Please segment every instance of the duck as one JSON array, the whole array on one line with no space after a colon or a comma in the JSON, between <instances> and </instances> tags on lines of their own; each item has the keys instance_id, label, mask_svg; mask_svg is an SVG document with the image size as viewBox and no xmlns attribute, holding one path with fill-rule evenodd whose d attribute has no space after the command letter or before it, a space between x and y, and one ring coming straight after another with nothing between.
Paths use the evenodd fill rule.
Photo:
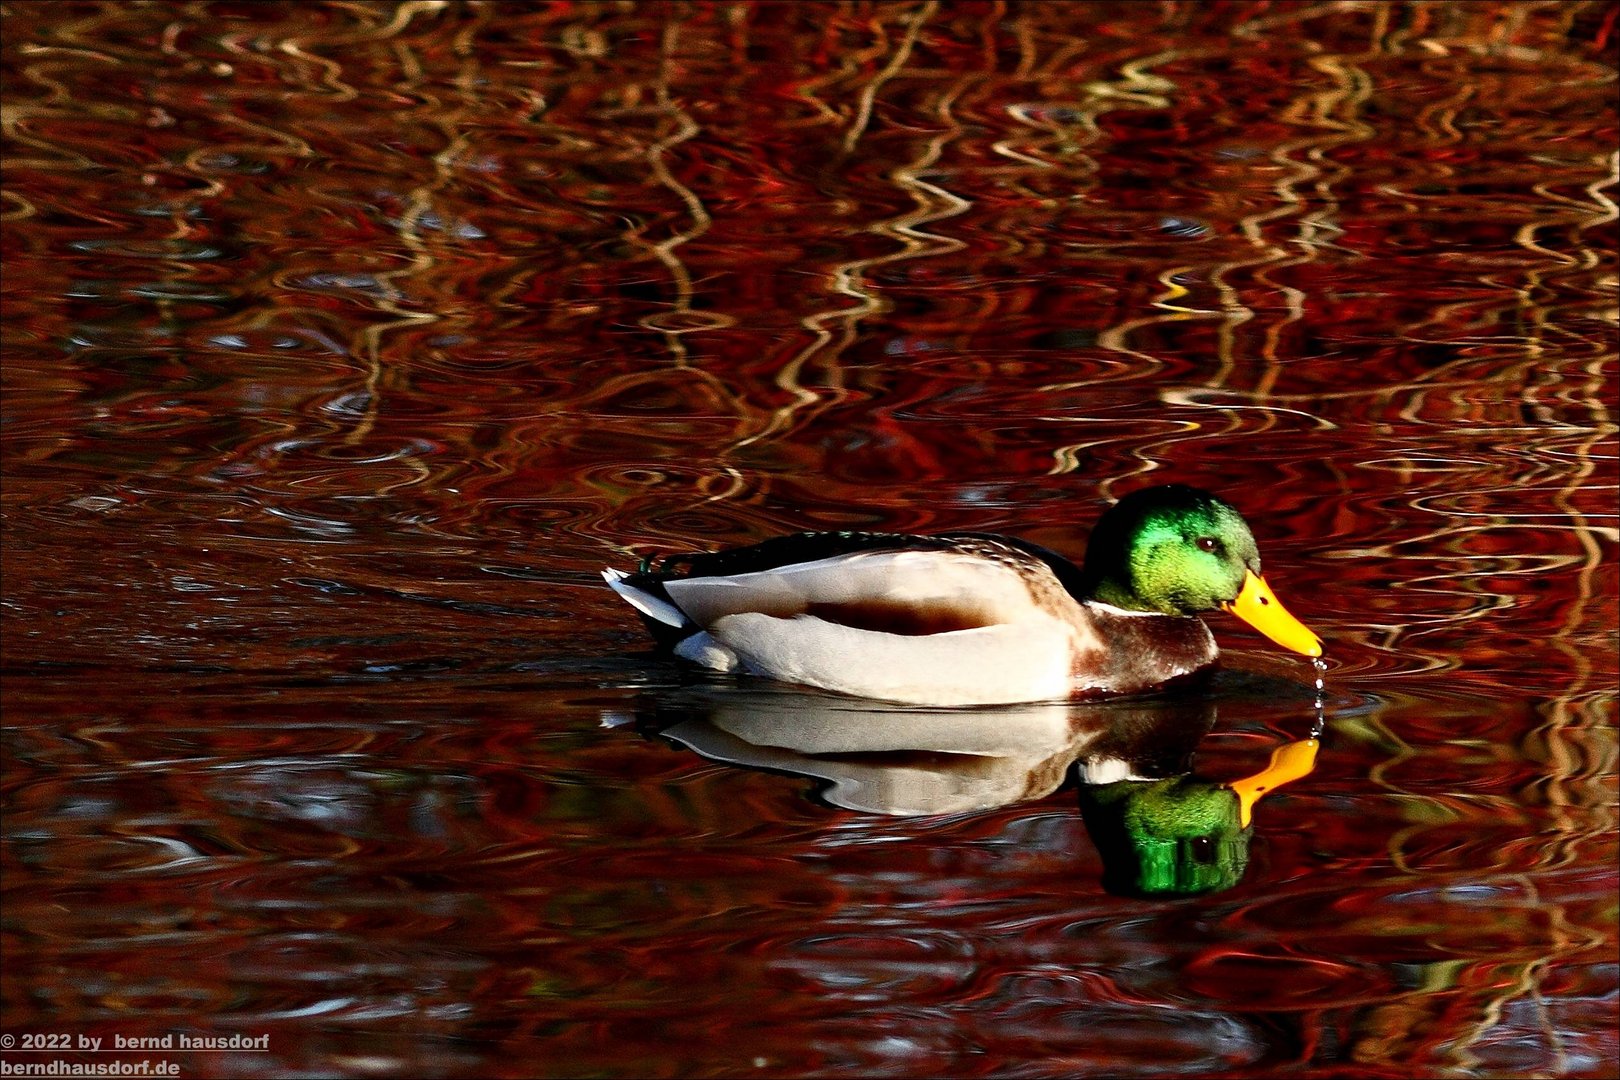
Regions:
<instances>
[{"instance_id":1,"label":"duck","mask_svg":"<svg viewBox=\"0 0 1620 1080\"><path fill-rule=\"evenodd\" d=\"M658 646L703 669L764 677L859 698L926 706L1002 705L1147 693L1211 669L1220 651L1201 615L1218 609L1233 614L1283 648L1317 659L1323 641L1283 607L1262 574L1258 545L1246 520L1227 500L1184 484L1163 484L1129 493L1101 514L1087 541L1082 565L1029 540L993 533L801 532L747 546L645 559L636 571L602 570L607 585L639 613Z\"/></svg>"}]
</instances>

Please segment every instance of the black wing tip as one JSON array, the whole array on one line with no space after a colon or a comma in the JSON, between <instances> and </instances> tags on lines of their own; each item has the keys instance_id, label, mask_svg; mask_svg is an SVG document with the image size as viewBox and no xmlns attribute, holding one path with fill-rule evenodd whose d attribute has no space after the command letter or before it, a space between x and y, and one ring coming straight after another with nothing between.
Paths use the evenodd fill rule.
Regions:
<instances>
[{"instance_id":1,"label":"black wing tip","mask_svg":"<svg viewBox=\"0 0 1620 1080\"><path fill-rule=\"evenodd\" d=\"M709 552L680 553L645 558L627 583L643 588L668 580L761 572L837 556L885 550L947 550L982 544L1027 555L1047 564L1065 587L1074 593L1081 578L1080 568L1067 558L1036 543L1011 536L985 532L955 532L936 534L915 534L868 531L806 531L767 539L755 544Z\"/></svg>"},{"instance_id":2,"label":"black wing tip","mask_svg":"<svg viewBox=\"0 0 1620 1080\"><path fill-rule=\"evenodd\" d=\"M946 546L943 538L894 533L855 531L804 531L766 539L754 544L708 552L691 552L649 557L642 561L637 573L659 581L688 577L706 577L766 571L805 562L871 550Z\"/></svg>"}]
</instances>

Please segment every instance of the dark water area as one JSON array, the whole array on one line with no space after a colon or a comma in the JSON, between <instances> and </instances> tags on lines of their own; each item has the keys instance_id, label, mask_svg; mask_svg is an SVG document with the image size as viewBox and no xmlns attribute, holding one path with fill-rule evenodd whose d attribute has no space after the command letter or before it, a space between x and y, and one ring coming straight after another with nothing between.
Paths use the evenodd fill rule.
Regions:
<instances>
[{"instance_id":1,"label":"dark water area","mask_svg":"<svg viewBox=\"0 0 1620 1080\"><path fill-rule=\"evenodd\" d=\"M1620 1066L1617 842L1616 7L1598 3L2 3L4 14L4 823L3 1062L170 1060L187 1076L1612 1076ZM1090 525L1113 498L1167 480L1210 488L1244 511L1280 597L1328 643L1324 730L1314 771L1259 802L1243 880L1206 896L1146 898L1110 893L1061 740L1122 723L1132 703L1077 706L1071 722L968 713L999 743L975 777L1005 801L898 816L829 790L826 769L742 738L821 722L817 697L697 676L659 657L598 570L803 529L1002 530L1080 557ZM1249 774L1314 723L1311 665L1215 613L1225 670L1204 688L1196 772L1217 782ZM37 1040L174 1036L265 1037L254 1049L50 1053ZM931 730L904 763L868 747L838 768L940 770L963 760Z\"/></svg>"}]
</instances>

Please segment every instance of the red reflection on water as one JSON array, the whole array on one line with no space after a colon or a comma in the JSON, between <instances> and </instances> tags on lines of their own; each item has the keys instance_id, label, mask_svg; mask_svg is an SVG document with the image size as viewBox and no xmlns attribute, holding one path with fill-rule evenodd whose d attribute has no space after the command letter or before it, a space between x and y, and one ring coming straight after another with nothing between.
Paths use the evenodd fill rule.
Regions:
<instances>
[{"instance_id":1,"label":"red reflection on water","mask_svg":"<svg viewBox=\"0 0 1620 1080\"><path fill-rule=\"evenodd\" d=\"M1443 1072L1593 1076L1613 1073L1615 607L1612 300L1615 7L1602 4L1254 4L469 5L21 4L7 14L5 473L5 1028L94 1034L271 1033L270 1054L188 1058L204 1074L761 1075L1269 1071L1333 1077ZM594 572L649 552L736 543L802 527L1006 529L1075 555L1107 499L1168 478L1216 489L1246 511L1289 607L1328 637L1334 722L1317 773L1263 804L1247 882L1211 899L1147 904L1106 895L1070 790L980 815L893 822L824 809L792 778L728 768L603 725L676 684ZM1234 777L1305 720L1300 703L1258 691L1225 706L1205 764ZM1302 669L1221 619L1231 665L1300 681Z\"/></svg>"}]
</instances>

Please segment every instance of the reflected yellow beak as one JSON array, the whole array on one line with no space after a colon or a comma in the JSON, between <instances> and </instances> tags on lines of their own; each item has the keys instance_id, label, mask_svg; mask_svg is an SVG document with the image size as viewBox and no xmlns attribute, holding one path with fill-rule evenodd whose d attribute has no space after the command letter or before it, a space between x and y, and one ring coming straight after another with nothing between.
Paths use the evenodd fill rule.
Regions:
<instances>
[{"instance_id":1,"label":"reflected yellow beak","mask_svg":"<svg viewBox=\"0 0 1620 1080\"><path fill-rule=\"evenodd\" d=\"M1286 744L1274 751L1267 767L1261 773L1229 783L1239 800L1241 825L1246 828L1250 823L1253 805L1265 794L1287 783L1308 775L1313 769L1320 740L1312 738Z\"/></svg>"},{"instance_id":2,"label":"reflected yellow beak","mask_svg":"<svg viewBox=\"0 0 1620 1080\"><path fill-rule=\"evenodd\" d=\"M1303 625L1282 606L1263 579L1250 571L1246 571L1242 589L1234 602L1222 605L1224 609L1246 622L1279 645L1311 657L1320 657L1324 651L1320 638Z\"/></svg>"}]
</instances>

